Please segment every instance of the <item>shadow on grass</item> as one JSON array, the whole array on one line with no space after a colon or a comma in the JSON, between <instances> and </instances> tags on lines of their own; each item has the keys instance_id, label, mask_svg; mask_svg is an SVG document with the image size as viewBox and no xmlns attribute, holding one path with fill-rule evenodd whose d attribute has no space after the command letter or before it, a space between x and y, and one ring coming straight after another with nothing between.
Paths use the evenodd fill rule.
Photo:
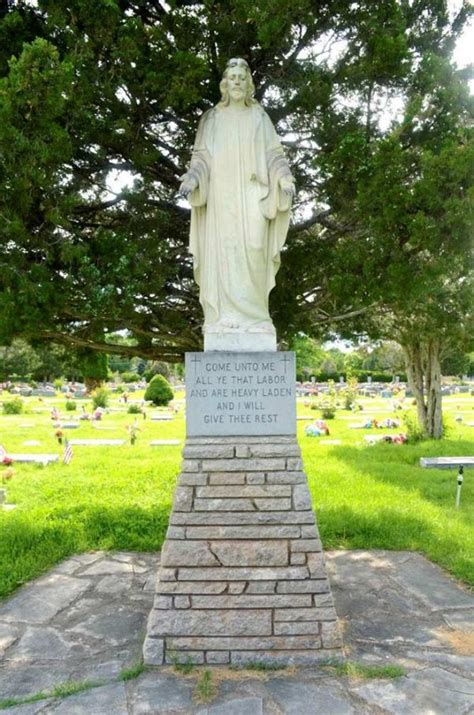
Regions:
<instances>
[{"instance_id":1,"label":"shadow on grass","mask_svg":"<svg viewBox=\"0 0 474 715\"><path fill-rule=\"evenodd\" d=\"M346 505L331 507L316 508L317 517L324 548L408 550L420 552L450 572L465 583L474 587L474 562L470 551L463 539L463 534L458 534L455 529L441 529L422 515L406 514L403 503L395 503L392 507L388 506L376 511L363 511L363 505L359 510Z\"/></svg>"},{"instance_id":2,"label":"shadow on grass","mask_svg":"<svg viewBox=\"0 0 474 715\"><path fill-rule=\"evenodd\" d=\"M439 442L431 440L414 445L395 445L383 443L361 448L339 446L334 448L331 454L336 459L346 463L361 475L365 475L398 489L414 493L431 504L448 509L454 508L457 480L457 469L427 469L419 466L420 457L443 456L465 456L474 453L472 442L457 440ZM474 481L469 470L464 481L464 503L468 504ZM461 510L455 512L457 517L468 525L472 525L472 512Z\"/></svg>"},{"instance_id":3,"label":"shadow on grass","mask_svg":"<svg viewBox=\"0 0 474 715\"><path fill-rule=\"evenodd\" d=\"M157 506L147 509L137 507L95 507L88 504L86 508L79 506L69 510L56 509L48 511L36 509L28 513L19 511L3 521L0 542L0 597L5 597L22 584L41 574L65 558L91 550L159 551L166 535L170 507Z\"/></svg>"}]
</instances>

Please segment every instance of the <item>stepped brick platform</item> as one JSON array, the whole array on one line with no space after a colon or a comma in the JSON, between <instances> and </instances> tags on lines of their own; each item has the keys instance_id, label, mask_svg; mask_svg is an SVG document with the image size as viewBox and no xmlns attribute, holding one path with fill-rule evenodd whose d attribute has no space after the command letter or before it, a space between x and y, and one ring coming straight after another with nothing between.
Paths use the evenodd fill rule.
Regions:
<instances>
[{"instance_id":1,"label":"stepped brick platform","mask_svg":"<svg viewBox=\"0 0 474 715\"><path fill-rule=\"evenodd\" d=\"M263 662L279 664L312 664L341 654L341 639L299 447L295 438L290 436L267 437L224 437L188 438L183 453L182 470L174 497L173 508L158 576L154 605L149 618L144 650L144 662L149 665L178 662L243 665L250 662Z\"/></svg>"}]
</instances>

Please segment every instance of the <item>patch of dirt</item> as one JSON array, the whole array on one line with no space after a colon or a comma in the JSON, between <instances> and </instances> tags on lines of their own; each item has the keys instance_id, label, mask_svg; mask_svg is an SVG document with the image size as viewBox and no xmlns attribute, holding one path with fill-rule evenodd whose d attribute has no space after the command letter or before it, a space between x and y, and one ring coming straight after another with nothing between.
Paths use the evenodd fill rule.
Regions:
<instances>
[{"instance_id":1,"label":"patch of dirt","mask_svg":"<svg viewBox=\"0 0 474 715\"><path fill-rule=\"evenodd\" d=\"M448 629L441 628L437 632L438 637L446 643L450 645L455 652L460 655L469 656L474 655L474 629L467 631Z\"/></svg>"}]
</instances>

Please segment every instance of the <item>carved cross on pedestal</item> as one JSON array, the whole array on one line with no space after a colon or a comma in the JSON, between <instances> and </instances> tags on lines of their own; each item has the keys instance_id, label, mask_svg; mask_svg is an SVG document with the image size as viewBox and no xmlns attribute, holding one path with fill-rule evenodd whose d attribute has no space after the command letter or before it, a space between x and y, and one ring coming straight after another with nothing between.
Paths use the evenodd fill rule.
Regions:
<instances>
[{"instance_id":1,"label":"carved cross on pedestal","mask_svg":"<svg viewBox=\"0 0 474 715\"><path fill-rule=\"evenodd\" d=\"M287 366L292 362L286 353L281 357L281 362L285 363L284 364L284 371L286 375L287 370Z\"/></svg>"},{"instance_id":2,"label":"carved cross on pedestal","mask_svg":"<svg viewBox=\"0 0 474 715\"><path fill-rule=\"evenodd\" d=\"M192 359L191 357L191 362L194 366L194 375L196 375L197 366L198 362L200 365L201 361L201 358L197 357L197 355L193 355Z\"/></svg>"}]
</instances>

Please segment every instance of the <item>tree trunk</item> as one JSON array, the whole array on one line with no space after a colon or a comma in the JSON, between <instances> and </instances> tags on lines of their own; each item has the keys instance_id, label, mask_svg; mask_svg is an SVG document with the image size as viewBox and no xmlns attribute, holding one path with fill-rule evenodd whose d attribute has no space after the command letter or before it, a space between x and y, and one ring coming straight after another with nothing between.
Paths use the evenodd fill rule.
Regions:
<instances>
[{"instance_id":1,"label":"tree trunk","mask_svg":"<svg viewBox=\"0 0 474 715\"><path fill-rule=\"evenodd\" d=\"M87 393L90 394L96 389L101 387L103 380L99 378L91 377L84 377L84 382L86 390Z\"/></svg>"},{"instance_id":2,"label":"tree trunk","mask_svg":"<svg viewBox=\"0 0 474 715\"><path fill-rule=\"evenodd\" d=\"M443 437L442 417L441 377L440 356L440 346L438 341L434 340L430 340L426 347L426 382L427 404L427 432L432 438L439 439Z\"/></svg>"},{"instance_id":3,"label":"tree trunk","mask_svg":"<svg viewBox=\"0 0 474 715\"><path fill-rule=\"evenodd\" d=\"M418 421L427 437L438 439L442 438L442 411L440 357L440 345L438 340L429 340L425 341L417 340L402 344L406 362L408 382L416 401Z\"/></svg>"}]
</instances>

